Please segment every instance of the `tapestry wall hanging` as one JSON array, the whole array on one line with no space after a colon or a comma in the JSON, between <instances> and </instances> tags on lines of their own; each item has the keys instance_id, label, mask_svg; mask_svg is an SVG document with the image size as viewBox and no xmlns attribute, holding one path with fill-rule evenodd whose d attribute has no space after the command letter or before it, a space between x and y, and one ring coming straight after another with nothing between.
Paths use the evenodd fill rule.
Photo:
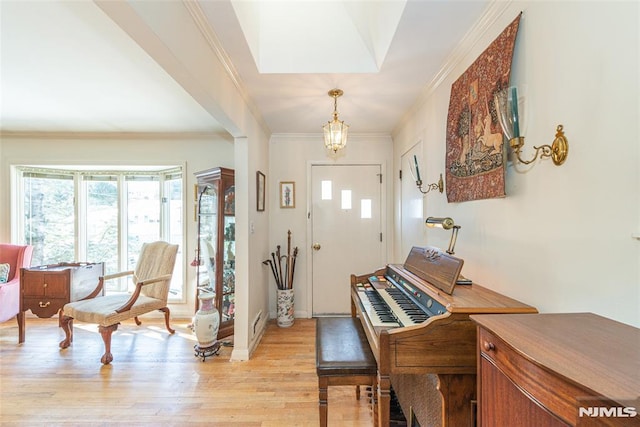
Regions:
<instances>
[{"instance_id":1,"label":"tapestry wall hanging","mask_svg":"<svg viewBox=\"0 0 640 427\"><path fill-rule=\"evenodd\" d=\"M459 202L500 197L505 197L505 162L503 137L494 101L494 94L508 86L512 59L520 17L520 15L505 29L452 85L447 121L446 140L446 185L448 202Z\"/></svg>"}]
</instances>

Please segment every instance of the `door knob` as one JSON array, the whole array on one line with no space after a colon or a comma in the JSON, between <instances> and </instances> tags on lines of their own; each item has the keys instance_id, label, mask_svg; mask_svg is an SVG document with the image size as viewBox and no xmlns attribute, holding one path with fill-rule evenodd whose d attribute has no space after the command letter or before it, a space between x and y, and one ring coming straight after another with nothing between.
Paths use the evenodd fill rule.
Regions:
<instances>
[{"instance_id":1,"label":"door knob","mask_svg":"<svg viewBox=\"0 0 640 427\"><path fill-rule=\"evenodd\" d=\"M321 249L321 245L318 243L314 243L312 246L313 249L316 250L316 251Z\"/></svg>"}]
</instances>

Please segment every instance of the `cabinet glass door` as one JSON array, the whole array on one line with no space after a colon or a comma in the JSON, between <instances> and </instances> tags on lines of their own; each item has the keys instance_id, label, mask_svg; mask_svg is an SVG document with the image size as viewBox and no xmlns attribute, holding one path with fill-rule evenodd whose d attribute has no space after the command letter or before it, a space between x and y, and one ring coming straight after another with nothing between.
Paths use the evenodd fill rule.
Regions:
<instances>
[{"instance_id":1,"label":"cabinet glass door","mask_svg":"<svg viewBox=\"0 0 640 427\"><path fill-rule=\"evenodd\" d=\"M207 185L201 192L199 209L200 219L199 240L201 261L202 265L199 272L198 283L200 288L210 292L215 293L216 287L216 252L218 225L218 216L217 212L218 196L215 186Z\"/></svg>"},{"instance_id":2,"label":"cabinet glass door","mask_svg":"<svg viewBox=\"0 0 640 427\"><path fill-rule=\"evenodd\" d=\"M235 186L231 184L224 189L225 198L224 203L224 231L223 248L224 252L223 257L223 272L222 321L224 322L233 320L235 316Z\"/></svg>"}]
</instances>

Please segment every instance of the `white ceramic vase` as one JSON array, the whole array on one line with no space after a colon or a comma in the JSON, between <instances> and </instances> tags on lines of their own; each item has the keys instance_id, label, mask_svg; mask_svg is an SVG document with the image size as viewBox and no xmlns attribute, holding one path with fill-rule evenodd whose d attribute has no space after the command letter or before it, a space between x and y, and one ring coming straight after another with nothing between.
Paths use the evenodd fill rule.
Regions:
<instances>
[{"instance_id":1,"label":"white ceramic vase","mask_svg":"<svg viewBox=\"0 0 640 427\"><path fill-rule=\"evenodd\" d=\"M282 290L278 289L277 292L277 325L280 327L291 327L294 323L294 293L293 289Z\"/></svg>"},{"instance_id":2,"label":"white ceramic vase","mask_svg":"<svg viewBox=\"0 0 640 427\"><path fill-rule=\"evenodd\" d=\"M194 330L198 341L198 345L201 349L213 346L217 340L220 320L218 311L213 304L214 294L209 292L201 292L198 297L200 301L200 308L196 313L194 319Z\"/></svg>"}]
</instances>

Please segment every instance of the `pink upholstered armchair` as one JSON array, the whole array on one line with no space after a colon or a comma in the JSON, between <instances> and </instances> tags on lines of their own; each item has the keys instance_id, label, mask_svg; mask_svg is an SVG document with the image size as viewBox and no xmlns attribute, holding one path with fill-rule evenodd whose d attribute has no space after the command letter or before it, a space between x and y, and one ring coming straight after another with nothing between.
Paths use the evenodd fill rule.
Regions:
<instances>
[{"instance_id":1,"label":"pink upholstered armchair","mask_svg":"<svg viewBox=\"0 0 640 427\"><path fill-rule=\"evenodd\" d=\"M7 283L0 283L0 322L6 321L14 317L19 313L20 307L20 269L25 268L30 266L33 252L33 246L29 245L24 246L20 245L0 244L0 264L8 263L10 267L8 279ZM19 320L17 325L20 326Z\"/></svg>"}]
</instances>

